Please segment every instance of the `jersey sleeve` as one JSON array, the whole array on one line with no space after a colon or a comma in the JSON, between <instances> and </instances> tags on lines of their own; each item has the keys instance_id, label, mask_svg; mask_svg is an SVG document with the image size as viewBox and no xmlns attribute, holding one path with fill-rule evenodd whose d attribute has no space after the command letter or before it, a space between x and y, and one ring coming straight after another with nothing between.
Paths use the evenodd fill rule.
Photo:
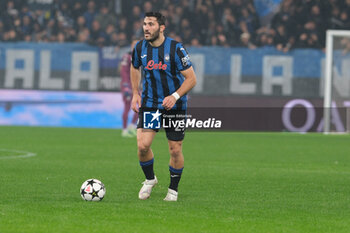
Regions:
<instances>
[{"instance_id":1,"label":"jersey sleeve","mask_svg":"<svg viewBox=\"0 0 350 233\"><path fill-rule=\"evenodd\" d=\"M133 49L132 53L132 57L131 62L134 68L138 69L141 65L141 61L140 56L141 51L142 41L138 41Z\"/></svg>"},{"instance_id":2,"label":"jersey sleeve","mask_svg":"<svg viewBox=\"0 0 350 233\"><path fill-rule=\"evenodd\" d=\"M181 43L179 43L176 49L175 59L176 65L177 70L182 71L187 69L191 67L192 65L190 58L187 51L183 46Z\"/></svg>"}]
</instances>

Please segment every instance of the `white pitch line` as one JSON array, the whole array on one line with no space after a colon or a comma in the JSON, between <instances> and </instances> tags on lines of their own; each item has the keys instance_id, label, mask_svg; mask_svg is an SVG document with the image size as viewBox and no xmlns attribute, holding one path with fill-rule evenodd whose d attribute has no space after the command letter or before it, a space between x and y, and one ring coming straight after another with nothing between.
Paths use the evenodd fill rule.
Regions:
<instances>
[{"instance_id":1,"label":"white pitch line","mask_svg":"<svg viewBox=\"0 0 350 233\"><path fill-rule=\"evenodd\" d=\"M35 156L38 154L34 153L25 151L12 150L8 149L0 149L0 151L10 152L19 153L19 155L0 156L0 159L9 159L26 158Z\"/></svg>"}]
</instances>

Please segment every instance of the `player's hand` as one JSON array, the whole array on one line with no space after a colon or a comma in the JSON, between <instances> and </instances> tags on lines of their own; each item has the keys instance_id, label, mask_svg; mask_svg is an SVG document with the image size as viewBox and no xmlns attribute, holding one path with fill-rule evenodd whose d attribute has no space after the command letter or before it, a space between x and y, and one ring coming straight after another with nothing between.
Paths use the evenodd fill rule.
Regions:
<instances>
[{"instance_id":1,"label":"player's hand","mask_svg":"<svg viewBox=\"0 0 350 233\"><path fill-rule=\"evenodd\" d=\"M166 97L165 97L163 101L162 106L167 110L173 109L171 108L175 105L176 101L175 97L171 95Z\"/></svg>"},{"instance_id":2,"label":"player's hand","mask_svg":"<svg viewBox=\"0 0 350 233\"><path fill-rule=\"evenodd\" d=\"M132 99L131 106L132 110L137 113L139 112L139 108L141 105L141 98L139 94L134 94Z\"/></svg>"}]
</instances>

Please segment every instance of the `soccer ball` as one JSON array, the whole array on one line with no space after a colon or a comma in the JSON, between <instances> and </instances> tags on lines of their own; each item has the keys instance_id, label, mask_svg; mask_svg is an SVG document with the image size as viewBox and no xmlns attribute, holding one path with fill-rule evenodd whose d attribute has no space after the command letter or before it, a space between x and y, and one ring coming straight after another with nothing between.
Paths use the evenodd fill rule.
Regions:
<instances>
[{"instance_id":1,"label":"soccer ball","mask_svg":"<svg viewBox=\"0 0 350 233\"><path fill-rule=\"evenodd\" d=\"M100 201L103 199L106 192L105 186L104 185L100 180L94 179L87 179L82 185L80 189L80 193L82 198L86 201Z\"/></svg>"}]
</instances>

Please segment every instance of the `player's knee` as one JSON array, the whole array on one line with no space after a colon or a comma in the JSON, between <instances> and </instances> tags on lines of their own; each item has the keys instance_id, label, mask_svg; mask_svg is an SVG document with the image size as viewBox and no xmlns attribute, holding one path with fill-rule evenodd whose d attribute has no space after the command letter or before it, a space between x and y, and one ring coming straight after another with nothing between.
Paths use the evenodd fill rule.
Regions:
<instances>
[{"instance_id":1,"label":"player's knee","mask_svg":"<svg viewBox=\"0 0 350 233\"><path fill-rule=\"evenodd\" d=\"M149 144L148 146L148 144L141 141L142 142L138 142L138 151L139 151L141 155L143 155L147 154L148 150L149 152L150 146Z\"/></svg>"},{"instance_id":2,"label":"player's knee","mask_svg":"<svg viewBox=\"0 0 350 233\"><path fill-rule=\"evenodd\" d=\"M181 144L174 144L169 146L170 155L173 157L177 157L181 155L182 153L182 148Z\"/></svg>"}]
</instances>

